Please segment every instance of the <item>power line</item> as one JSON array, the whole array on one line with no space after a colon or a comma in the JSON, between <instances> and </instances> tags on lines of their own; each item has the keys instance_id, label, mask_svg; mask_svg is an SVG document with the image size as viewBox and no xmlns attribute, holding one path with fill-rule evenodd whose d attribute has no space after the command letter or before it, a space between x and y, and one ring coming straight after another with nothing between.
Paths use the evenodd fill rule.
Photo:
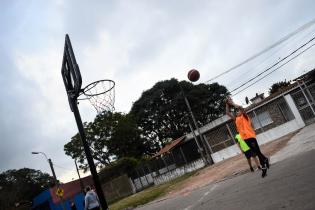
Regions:
<instances>
[{"instance_id":1,"label":"power line","mask_svg":"<svg viewBox=\"0 0 315 210\"><path fill-rule=\"evenodd\" d=\"M53 164L55 167L66 170L70 171L74 171L76 170L69 169L62 166L61 166L54 164Z\"/></svg>"},{"instance_id":2,"label":"power line","mask_svg":"<svg viewBox=\"0 0 315 210\"><path fill-rule=\"evenodd\" d=\"M315 43L313 44L307 48L302 51L298 54L293 57L270 72L259 79L255 81L249 85L237 92L238 93L233 94L233 96L234 96L240 93L248 88L252 86L263 79L271 74L285 65L299 56L311 48L315 45Z\"/></svg>"},{"instance_id":3,"label":"power line","mask_svg":"<svg viewBox=\"0 0 315 210\"><path fill-rule=\"evenodd\" d=\"M287 43L279 48L265 59L259 64L255 67L252 68L254 69L250 71L258 70L258 68L260 65L261 67L263 63L267 63L266 61L270 59L272 57L277 53L279 52L290 43L291 45L292 43L288 42ZM295 39L293 40L293 44L297 44L299 42L304 41L307 37L315 32L315 28L303 35L303 37L300 37L299 40L295 40L297 37L292 38ZM239 81L246 76L248 76L248 72L244 72L246 73L243 73L238 76L240 79L237 80L237 82ZM235 84L236 84L236 81L233 81L228 84ZM233 89L236 86L234 85Z\"/></svg>"},{"instance_id":4,"label":"power line","mask_svg":"<svg viewBox=\"0 0 315 210\"><path fill-rule=\"evenodd\" d=\"M268 51L272 49L289 39L293 36L302 31L308 28L314 24L315 23L315 19L314 19L300 27L296 30L292 32L268 47L261 51L257 53L240 63L232 67L216 76L210 79L203 83L207 83L216 79L222 76L223 75L228 73L237 68L241 66L258 57Z\"/></svg>"},{"instance_id":5,"label":"power line","mask_svg":"<svg viewBox=\"0 0 315 210\"><path fill-rule=\"evenodd\" d=\"M276 66L283 61L294 54L302 48L304 47L315 39L315 37L312 38L308 41L289 54L268 68L257 75L248 80L240 85L234 89L230 91L231 93L239 89L247 84L247 83L252 81L263 74L271 69Z\"/></svg>"}]
</instances>

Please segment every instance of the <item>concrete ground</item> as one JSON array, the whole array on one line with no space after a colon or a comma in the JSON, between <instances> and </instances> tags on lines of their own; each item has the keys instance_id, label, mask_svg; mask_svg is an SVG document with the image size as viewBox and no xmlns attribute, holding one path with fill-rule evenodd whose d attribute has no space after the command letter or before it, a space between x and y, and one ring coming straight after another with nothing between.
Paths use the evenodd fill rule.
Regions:
<instances>
[{"instance_id":1,"label":"concrete ground","mask_svg":"<svg viewBox=\"0 0 315 210\"><path fill-rule=\"evenodd\" d=\"M315 123L304 128L291 139L285 147L271 157L272 165L266 178L261 178L259 170L253 173L246 173L223 181L210 184L173 197L166 198L162 200L152 202L136 209L140 210L144 210L148 209L153 210L172 210L181 209L185 210L198 209L225 209L230 210L259 209L315 209L315 180L314 176L315 172Z\"/></svg>"}]
</instances>

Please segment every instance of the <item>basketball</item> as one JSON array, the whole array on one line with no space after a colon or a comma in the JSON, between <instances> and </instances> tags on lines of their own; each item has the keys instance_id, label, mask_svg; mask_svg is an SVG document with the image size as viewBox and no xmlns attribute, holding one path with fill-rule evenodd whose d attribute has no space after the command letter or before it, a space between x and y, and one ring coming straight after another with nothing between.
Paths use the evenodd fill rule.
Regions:
<instances>
[{"instance_id":1,"label":"basketball","mask_svg":"<svg viewBox=\"0 0 315 210\"><path fill-rule=\"evenodd\" d=\"M200 77L200 73L195 69L193 69L189 71L187 77L188 75L188 79L193 82L196 82Z\"/></svg>"}]
</instances>

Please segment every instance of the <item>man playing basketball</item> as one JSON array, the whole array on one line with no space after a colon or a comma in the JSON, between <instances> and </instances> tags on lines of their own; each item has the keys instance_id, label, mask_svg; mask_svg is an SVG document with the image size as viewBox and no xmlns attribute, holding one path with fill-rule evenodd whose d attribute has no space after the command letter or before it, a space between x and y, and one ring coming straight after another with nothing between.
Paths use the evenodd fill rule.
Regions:
<instances>
[{"instance_id":1,"label":"man playing basketball","mask_svg":"<svg viewBox=\"0 0 315 210\"><path fill-rule=\"evenodd\" d=\"M237 130L242 138L254 153L258 156L262 169L262 177L265 177L267 174L267 168L269 168L269 161L261 152L258 144L256 139L256 135L251 123L250 119L246 113L243 107L234 103L230 97L228 97L226 101L226 114L234 120L236 125ZM235 108L236 115L232 114L230 110L231 106Z\"/></svg>"}]
</instances>

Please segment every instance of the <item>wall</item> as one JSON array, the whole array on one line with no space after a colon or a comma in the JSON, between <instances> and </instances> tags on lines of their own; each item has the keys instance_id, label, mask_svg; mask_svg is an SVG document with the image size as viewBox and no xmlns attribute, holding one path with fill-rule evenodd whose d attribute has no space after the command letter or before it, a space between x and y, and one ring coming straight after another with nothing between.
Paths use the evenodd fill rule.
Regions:
<instances>
[{"instance_id":1,"label":"wall","mask_svg":"<svg viewBox=\"0 0 315 210\"><path fill-rule=\"evenodd\" d=\"M134 193L131 181L127 175L123 175L121 176L116 178L102 185L103 190L107 201L109 202L128 196Z\"/></svg>"},{"instance_id":2,"label":"wall","mask_svg":"<svg viewBox=\"0 0 315 210\"><path fill-rule=\"evenodd\" d=\"M295 105L291 96L289 94L285 96L284 97L293 114L295 118L295 119L268 130L264 132L257 135L257 140L260 145L271 141L286 135L295 131L305 126L305 124L302 119L300 114ZM234 145L214 153L211 155L215 163L219 162L226 159L230 158L238 154L240 154L240 151L237 145Z\"/></svg>"},{"instance_id":3,"label":"wall","mask_svg":"<svg viewBox=\"0 0 315 210\"><path fill-rule=\"evenodd\" d=\"M189 172L195 171L196 170L205 166L205 164L203 160L201 159L197 159L199 160L194 161L183 166L178 168L173 169L166 173L155 177L153 177L154 183L156 185L172 180Z\"/></svg>"}]
</instances>

